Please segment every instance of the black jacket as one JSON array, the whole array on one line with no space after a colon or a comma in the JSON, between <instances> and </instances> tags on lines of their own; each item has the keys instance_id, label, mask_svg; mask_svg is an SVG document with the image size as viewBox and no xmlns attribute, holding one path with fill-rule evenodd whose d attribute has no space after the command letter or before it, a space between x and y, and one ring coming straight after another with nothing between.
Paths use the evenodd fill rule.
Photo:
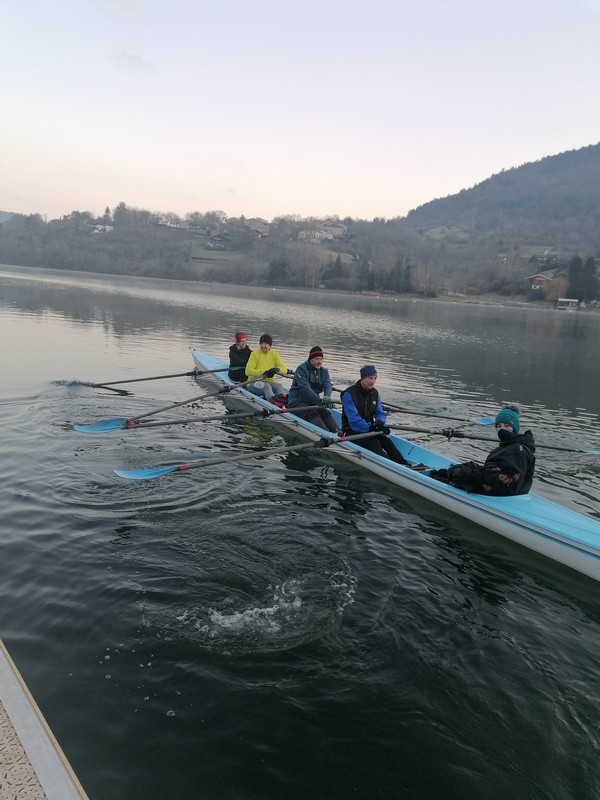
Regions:
<instances>
[{"instance_id":1,"label":"black jacket","mask_svg":"<svg viewBox=\"0 0 600 800\"><path fill-rule=\"evenodd\" d=\"M342 402L342 431L365 432L376 419L380 419L385 422L386 416L382 408L378 391L374 388L363 390L360 380L346 388L340 395ZM351 397L351 403L347 402ZM355 412L357 416L352 418Z\"/></svg>"},{"instance_id":2,"label":"black jacket","mask_svg":"<svg viewBox=\"0 0 600 800\"><path fill-rule=\"evenodd\" d=\"M246 380L245 367L252 352L248 345L241 349L234 343L229 349L229 367L238 367L238 369L229 369L228 376L233 382L243 382Z\"/></svg>"},{"instance_id":3,"label":"black jacket","mask_svg":"<svg viewBox=\"0 0 600 800\"><path fill-rule=\"evenodd\" d=\"M488 455L483 465L471 461L455 465L446 470L436 470L431 473L432 477L470 492L499 496L508 496L526 494L531 488L535 467L535 442L531 431L527 431L523 434L518 434L508 441L503 442Z\"/></svg>"}]
</instances>

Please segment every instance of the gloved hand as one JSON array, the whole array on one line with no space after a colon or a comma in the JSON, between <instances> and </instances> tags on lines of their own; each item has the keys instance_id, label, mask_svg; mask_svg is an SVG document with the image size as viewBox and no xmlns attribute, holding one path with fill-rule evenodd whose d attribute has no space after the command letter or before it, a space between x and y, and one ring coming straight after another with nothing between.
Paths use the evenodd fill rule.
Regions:
<instances>
[{"instance_id":1,"label":"gloved hand","mask_svg":"<svg viewBox=\"0 0 600 800\"><path fill-rule=\"evenodd\" d=\"M323 405L327 408L333 408L335 404L331 397L332 396L324 396L322 401Z\"/></svg>"},{"instance_id":2,"label":"gloved hand","mask_svg":"<svg viewBox=\"0 0 600 800\"><path fill-rule=\"evenodd\" d=\"M294 370L290 369L288 369L286 374L289 375L293 375L295 374Z\"/></svg>"},{"instance_id":3,"label":"gloved hand","mask_svg":"<svg viewBox=\"0 0 600 800\"><path fill-rule=\"evenodd\" d=\"M263 377L270 378L274 377L275 374L279 373L279 368L277 367L273 367L263 373Z\"/></svg>"},{"instance_id":4,"label":"gloved hand","mask_svg":"<svg viewBox=\"0 0 600 800\"><path fill-rule=\"evenodd\" d=\"M384 426L384 422L378 419L373 421L371 425L371 430L374 431L382 431L383 433Z\"/></svg>"},{"instance_id":5,"label":"gloved hand","mask_svg":"<svg viewBox=\"0 0 600 800\"><path fill-rule=\"evenodd\" d=\"M390 426L384 425L385 426L381 429L382 431L385 435L389 435L391 432Z\"/></svg>"},{"instance_id":6,"label":"gloved hand","mask_svg":"<svg viewBox=\"0 0 600 800\"><path fill-rule=\"evenodd\" d=\"M430 471L429 476L434 479L445 483L449 483L449 471L445 468Z\"/></svg>"}]
</instances>

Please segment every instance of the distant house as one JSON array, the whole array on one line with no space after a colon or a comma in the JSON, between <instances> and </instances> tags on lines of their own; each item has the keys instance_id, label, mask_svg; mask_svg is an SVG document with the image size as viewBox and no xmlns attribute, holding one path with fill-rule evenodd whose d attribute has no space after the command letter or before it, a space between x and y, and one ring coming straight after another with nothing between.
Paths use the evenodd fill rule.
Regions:
<instances>
[{"instance_id":1,"label":"distant house","mask_svg":"<svg viewBox=\"0 0 600 800\"><path fill-rule=\"evenodd\" d=\"M530 283L531 290L535 291L539 290L544 289L549 286L553 279L549 276L542 273L537 273L536 275L529 276L525 279Z\"/></svg>"},{"instance_id":2,"label":"distant house","mask_svg":"<svg viewBox=\"0 0 600 800\"><path fill-rule=\"evenodd\" d=\"M103 233L110 232L114 229L112 225L100 224L95 224L93 230L94 233Z\"/></svg>"},{"instance_id":3,"label":"distant house","mask_svg":"<svg viewBox=\"0 0 600 800\"><path fill-rule=\"evenodd\" d=\"M317 243L326 239L330 240L334 238L333 234L321 229L308 229L299 231L297 237L299 241L304 241L313 243Z\"/></svg>"},{"instance_id":4,"label":"distant house","mask_svg":"<svg viewBox=\"0 0 600 800\"><path fill-rule=\"evenodd\" d=\"M346 236L347 232L347 226L339 221L327 221L322 225L322 230L332 235L333 238L342 238Z\"/></svg>"}]
</instances>

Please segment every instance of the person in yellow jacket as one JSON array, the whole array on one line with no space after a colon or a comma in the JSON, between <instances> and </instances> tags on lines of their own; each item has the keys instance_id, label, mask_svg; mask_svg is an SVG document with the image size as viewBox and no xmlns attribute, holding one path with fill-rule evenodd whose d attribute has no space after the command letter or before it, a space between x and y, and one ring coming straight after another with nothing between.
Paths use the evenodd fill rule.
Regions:
<instances>
[{"instance_id":1,"label":"person in yellow jacket","mask_svg":"<svg viewBox=\"0 0 600 800\"><path fill-rule=\"evenodd\" d=\"M269 400L275 395L283 393L283 385L274 380L276 374L294 374L287 368L276 350L272 349L272 337L265 332L259 339L259 348L251 353L247 363L245 372L248 380L265 377L264 379L256 381L246 387L251 393Z\"/></svg>"}]
</instances>

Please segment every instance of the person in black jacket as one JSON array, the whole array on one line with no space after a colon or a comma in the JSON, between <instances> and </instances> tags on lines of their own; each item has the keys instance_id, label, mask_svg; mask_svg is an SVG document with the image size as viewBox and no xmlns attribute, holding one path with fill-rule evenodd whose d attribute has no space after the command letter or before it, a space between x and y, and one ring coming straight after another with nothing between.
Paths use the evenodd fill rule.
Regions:
<instances>
[{"instance_id":1,"label":"person in black jacket","mask_svg":"<svg viewBox=\"0 0 600 800\"><path fill-rule=\"evenodd\" d=\"M381 435L357 441L356 444L377 454L386 457L399 464L409 465L394 443L389 437L390 429L386 424L386 415L382 406L378 391L374 388L377 377L376 366L367 364L360 371L360 379L355 383L341 392L342 410L342 429L345 436L374 431L380 431Z\"/></svg>"},{"instance_id":2,"label":"person in black jacket","mask_svg":"<svg viewBox=\"0 0 600 800\"><path fill-rule=\"evenodd\" d=\"M227 376L234 382L242 382L246 380L245 369L247 362L251 354L251 350L247 344L245 332L237 332L235 335L235 343L229 349L229 364L230 368Z\"/></svg>"},{"instance_id":3,"label":"person in black jacket","mask_svg":"<svg viewBox=\"0 0 600 800\"><path fill-rule=\"evenodd\" d=\"M527 494L531 488L535 467L535 444L533 434L529 430L520 435L519 407L513 405L502 408L496 417L495 422L500 445L488 454L483 466L472 461L454 465L446 469L434 470L429 473L430 477L463 489L468 492L499 496L509 496Z\"/></svg>"}]
</instances>

